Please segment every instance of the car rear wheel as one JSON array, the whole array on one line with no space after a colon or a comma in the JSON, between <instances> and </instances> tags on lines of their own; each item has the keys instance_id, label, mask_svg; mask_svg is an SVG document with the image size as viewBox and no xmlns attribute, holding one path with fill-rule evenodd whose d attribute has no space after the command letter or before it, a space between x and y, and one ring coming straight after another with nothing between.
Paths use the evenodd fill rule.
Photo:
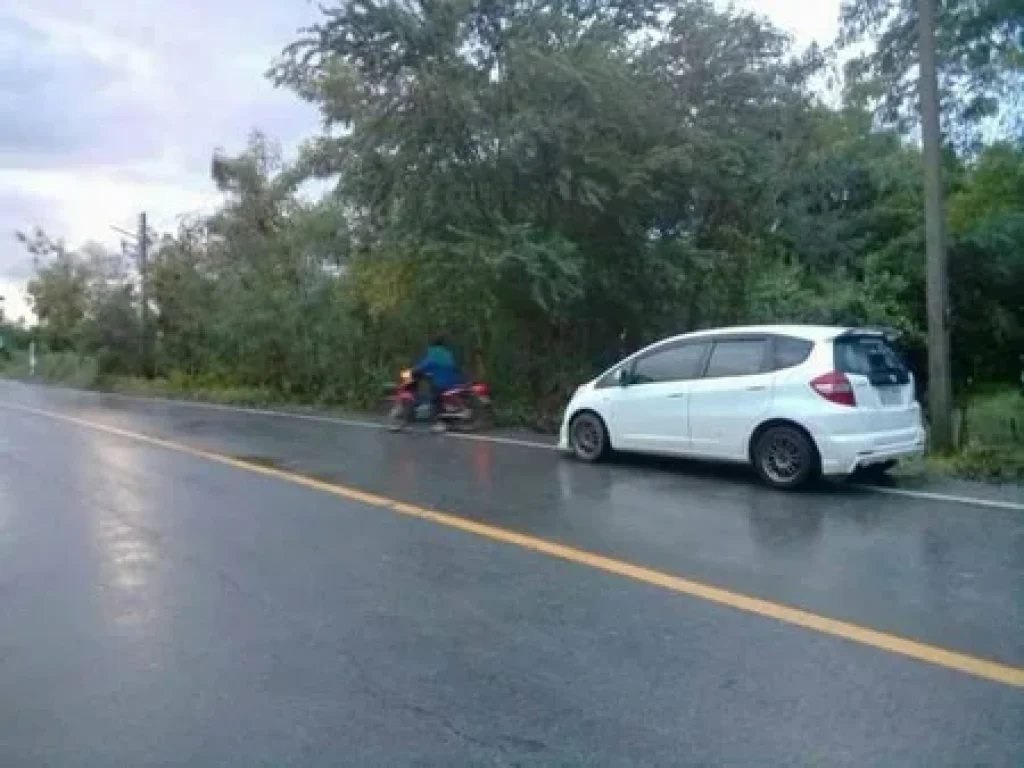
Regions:
<instances>
[{"instance_id":1,"label":"car rear wheel","mask_svg":"<svg viewBox=\"0 0 1024 768\"><path fill-rule=\"evenodd\" d=\"M609 445L607 431L603 422L595 413L585 412L576 416L570 424L569 433L569 441L572 452L578 459L588 462L595 462L600 460L608 453Z\"/></svg>"},{"instance_id":2,"label":"car rear wheel","mask_svg":"<svg viewBox=\"0 0 1024 768\"><path fill-rule=\"evenodd\" d=\"M818 458L814 445L806 434L797 428L784 425L769 427L757 440L752 456L755 469L763 480L771 487L784 490L796 489L810 481L818 473Z\"/></svg>"}]
</instances>

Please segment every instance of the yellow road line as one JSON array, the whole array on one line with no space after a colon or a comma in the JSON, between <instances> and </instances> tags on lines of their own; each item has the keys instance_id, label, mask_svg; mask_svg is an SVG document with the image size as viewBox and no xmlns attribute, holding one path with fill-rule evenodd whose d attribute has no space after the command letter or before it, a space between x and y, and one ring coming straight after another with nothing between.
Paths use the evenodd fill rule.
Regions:
<instances>
[{"instance_id":1,"label":"yellow road line","mask_svg":"<svg viewBox=\"0 0 1024 768\"><path fill-rule=\"evenodd\" d=\"M57 420L275 478L339 497L392 511L561 559L700 599L921 661L1015 687L1024 687L1024 669L934 646L855 624L822 616L805 610L749 596L554 542L467 519L453 514L391 499L381 495L236 458L193 446L55 412L18 405L0 403L0 407Z\"/></svg>"}]
</instances>

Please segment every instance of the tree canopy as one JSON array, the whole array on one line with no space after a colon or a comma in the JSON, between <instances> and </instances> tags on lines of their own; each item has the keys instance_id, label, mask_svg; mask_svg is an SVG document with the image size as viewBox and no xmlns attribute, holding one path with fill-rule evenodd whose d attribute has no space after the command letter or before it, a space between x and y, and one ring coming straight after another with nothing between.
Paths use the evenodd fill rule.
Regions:
<instances>
[{"instance_id":1,"label":"tree canopy","mask_svg":"<svg viewBox=\"0 0 1024 768\"><path fill-rule=\"evenodd\" d=\"M1024 133L1024 4L1017 0L934 0L937 5L936 40L945 129L949 139L963 146L979 141L979 131L1022 139ZM917 124L917 31L919 0L842 0L840 44L847 46L867 44L867 51L855 57L847 66L848 85L853 92L878 97L882 119L905 130Z\"/></svg>"}]
</instances>

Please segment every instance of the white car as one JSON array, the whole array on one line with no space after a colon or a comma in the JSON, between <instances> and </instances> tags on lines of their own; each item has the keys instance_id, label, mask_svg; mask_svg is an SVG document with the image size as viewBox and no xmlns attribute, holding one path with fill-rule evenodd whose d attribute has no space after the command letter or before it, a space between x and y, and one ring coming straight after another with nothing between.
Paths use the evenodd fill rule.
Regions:
<instances>
[{"instance_id":1,"label":"white car","mask_svg":"<svg viewBox=\"0 0 1024 768\"><path fill-rule=\"evenodd\" d=\"M669 338L642 349L576 390L565 412L561 426L559 447L585 461L598 461L611 450L694 457L750 463L769 485L784 489L796 488L819 475L846 476L860 469L886 471L900 460L921 455L925 451L926 435L912 375L883 333L877 330L810 326L759 326L701 331Z\"/></svg>"}]
</instances>

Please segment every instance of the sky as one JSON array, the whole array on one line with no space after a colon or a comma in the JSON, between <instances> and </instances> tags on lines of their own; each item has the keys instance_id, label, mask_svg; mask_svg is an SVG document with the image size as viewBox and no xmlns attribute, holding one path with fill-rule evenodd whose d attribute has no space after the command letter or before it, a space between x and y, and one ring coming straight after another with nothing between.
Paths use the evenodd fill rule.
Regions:
<instances>
[{"instance_id":1,"label":"sky","mask_svg":"<svg viewBox=\"0 0 1024 768\"><path fill-rule=\"evenodd\" d=\"M213 149L241 150L251 129L258 128L281 142L287 152L319 128L316 112L289 92L276 89L262 76L274 56L294 38L297 30L318 18L317 6L308 0L10 0L0 4L0 291L8 318L31 317L23 292L34 265L13 234L39 226L74 247L93 239L116 247L120 237L110 227L135 228L139 211L146 210L157 229L173 230L178 215L210 210L218 200L208 173ZM735 0L732 5L764 13L803 46L813 41L830 42L836 34L839 0Z\"/></svg>"}]
</instances>

